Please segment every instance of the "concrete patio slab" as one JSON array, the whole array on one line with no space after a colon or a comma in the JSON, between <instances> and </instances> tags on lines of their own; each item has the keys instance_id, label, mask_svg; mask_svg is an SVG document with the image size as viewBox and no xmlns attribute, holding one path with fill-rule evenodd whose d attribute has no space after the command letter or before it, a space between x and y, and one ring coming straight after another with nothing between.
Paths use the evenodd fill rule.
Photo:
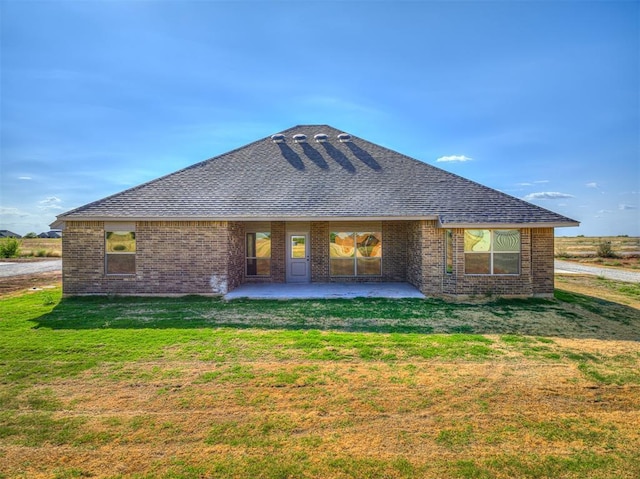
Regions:
<instances>
[{"instance_id":1,"label":"concrete patio slab","mask_svg":"<svg viewBox=\"0 0 640 479\"><path fill-rule=\"evenodd\" d=\"M256 299L349 299L362 297L373 298L426 298L423 294L413 286L407 283L362 283L358 284L344 283L313 283L311 284L245 284L226 294L224 298L228 300L241 298Z\"/></svg>"}]
</instances>

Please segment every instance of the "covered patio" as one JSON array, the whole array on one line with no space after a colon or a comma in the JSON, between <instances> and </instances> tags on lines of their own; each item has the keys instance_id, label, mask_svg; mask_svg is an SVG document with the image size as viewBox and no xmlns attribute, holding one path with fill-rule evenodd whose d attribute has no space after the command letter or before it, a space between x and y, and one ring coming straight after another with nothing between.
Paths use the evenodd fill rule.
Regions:
<instances>
[{"instance_id":1,"label":"covered patio","mask_svg":"<svg viewBox=\"0 0 640 479\"><path fill-rule=\"evenodd\" d=\"M249 299L350 299L363 297L368 298L390 298L394 299L407 298L418 298L422 299L426 298L421 292L409 283L395 282L383 282L379 283L315 283L301 284L279 283L244 284L223 296L225 300L229 300L242 298Z\"/></svg>"}]
</instances>

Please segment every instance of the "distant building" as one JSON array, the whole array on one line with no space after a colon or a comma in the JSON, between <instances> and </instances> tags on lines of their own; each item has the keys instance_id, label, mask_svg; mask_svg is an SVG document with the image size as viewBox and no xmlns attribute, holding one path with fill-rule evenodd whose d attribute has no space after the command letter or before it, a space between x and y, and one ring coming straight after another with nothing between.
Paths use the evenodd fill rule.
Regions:
<instances>
[{"instance_id":1,"label":"distant building","mask_svg":"<svg viewBox=\"0 0 640 479\"><path fill-rule=\"evenodd\" d=\"M8 230L0 230L0 238L22 238L22 236L18 234Z\"/></svg>"},{"instance_id":2,"label":"distant building","mask_svg":"<svg viewBox=\"0 0 640 479\"><path fill-rule=\"evenodd\" d=\"M62 234L61 230L51 230L47 232L43 232L38 235L39 238L61 238Z\"/></svg>"}]
</instances>

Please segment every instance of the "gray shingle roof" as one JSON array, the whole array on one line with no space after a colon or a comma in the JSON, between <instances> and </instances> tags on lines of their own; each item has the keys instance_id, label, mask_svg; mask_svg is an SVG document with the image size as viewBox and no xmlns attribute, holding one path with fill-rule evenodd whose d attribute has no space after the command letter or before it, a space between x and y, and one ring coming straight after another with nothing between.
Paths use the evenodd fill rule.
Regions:
<instances>
[{"instance_id":1,"label":"gray shingle roof","mask_svg":"<svg viewBox=\"0 0 640 479\"><path fill-rule=\"evenodd\" d=\"M283 132L287 141L276 144L268 137L155 180L59 215L58 220L189 219L238 219L389 218L438 218L443 225L504 224L521 224L559 226L578 225L573 220L352 135L349 142L341 142L336 138L342 131L326 125L306 125L291 128ZM296 143L292 137L297 134L306 134L307 142ZM328 134L327 142L315 142L315 134Z\"/></svg>"}]
</instances>

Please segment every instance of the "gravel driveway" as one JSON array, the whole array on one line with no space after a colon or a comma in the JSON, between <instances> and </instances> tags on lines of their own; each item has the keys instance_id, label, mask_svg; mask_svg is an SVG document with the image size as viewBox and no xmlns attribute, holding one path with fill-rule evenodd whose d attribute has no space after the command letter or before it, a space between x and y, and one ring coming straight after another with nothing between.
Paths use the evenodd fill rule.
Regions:
<instances>
[{"instance_id":1,"label":"gravel driveway","mask_svg":"<svg viewBox=\"0 0 640 479\"><path fill-rule=\"evenodd\" d=\"M561 273L563 272L570 273L589 274L603 277L609 279L626 282L640 283L640 272L634 272L622 270L618 270L611 268L606 268L579 264L572 262L554 260L555 273Z\"/></svg>"},{"instance_id":2,"label":"gravel driveway","mask_svg":"<svg viewBox=\"0 0 640 479\"><path fill-rule=\"evenodd\" d=\"M58 259L53 260L49 260L33 262L18 262L14 263L10 262L0 262L0 278L14 276L38 273L61 270L62 266L62 260Z\"/></svg>"}]
</instances>

